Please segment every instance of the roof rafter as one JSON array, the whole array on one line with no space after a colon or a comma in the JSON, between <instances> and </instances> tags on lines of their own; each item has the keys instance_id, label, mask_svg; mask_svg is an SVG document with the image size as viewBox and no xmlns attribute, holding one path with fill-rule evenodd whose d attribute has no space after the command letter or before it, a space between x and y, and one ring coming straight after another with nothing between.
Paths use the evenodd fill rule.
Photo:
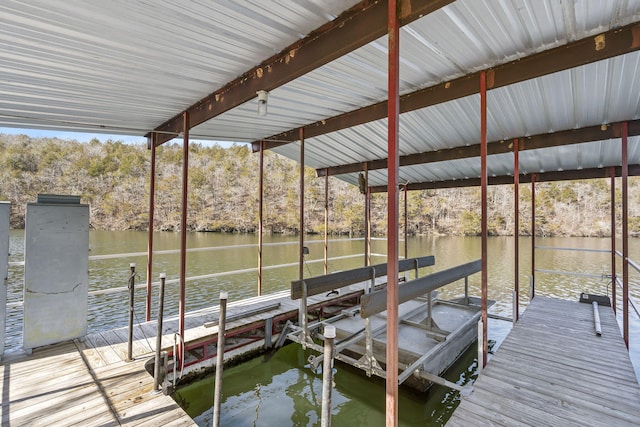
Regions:
<instances>
[{"instance_id":1,"label":"roof rafter","mask_svg":"<svg viewBox=\"0 0 640 427\"><path fill-rule=\"evenodd\" d=\"M536 182L546 182L590 179L605 178L609 178L611 167L605 167L601 168L593 168L578 170L557 171L540 173L521 174L519 180L520 184L525 184L531 182L532 175L535 175ZM469 179L415 183L407 183L407 190L441 189L480 186L480 178L471 178ZM514 180L512 175L505 176L489 177L488 185L504 185L513 184ZM640 176L640 164L629 164L629 176ZM374 186L370 188L371 193L379 193L387 191L387 186ZM621 177L621 167L616 165L615 172L617 177Z\"/></svg>"},{"instance_id":2,"label":"roof rafter","mask_svg":"<svg viewBox=\"0 0 640 427\"><path fill-rule=\"evenodd\" d=\"M603 125L594 126L524 137L513 138L506 140L494 141L487 144L488 155L503 154L513 151L513 142L516 138L519 142L519 151L531 150L619 138L621 134L621 123L613 123L603 128ZM406 155L400 157L400 166L406 166L475 157L480 156L480 144L462 146L454 148ZM323 176L327 173L331 176L358 172L366 169L370 171L387 168L387 159L379 159L370 161L317 169L317 176ZM640 120L628 121L629 131L629 136L635 136L640 135Z\"/></svg>"},{"instance_id":3,"label":"roof rafter","mask_svg":"<svg viewBox=\"0 0 640 427\"><path fill-rule=\"evenodd\" d=\"M387 0L364 0L343 13L335 19L323 25L270 58L189 107L185 112L189 113L191 128L201 124L254 98L258 90L270 91L297 78L386 34L387 30ZM445 6L455 0L413 0L409 2L401 2L400 23L404 25ZM158 134L156 145L160 145L172 139L183 131L183 111L153 130Z\"/></svg>"},{"instance_id":4,"label":"roof rafter","mask_svg":"<svg viewBox=\"0 0 640 427\"><path fill-rule=\"evenodd\" d=\"M545 51L487 69L487 89L494 89L621 55L640 50L640 23L636 22L631 24ZM403 113L458 99L479 93L479 77L481 70L458 78L403 95L400 101L400 111ZM387 100L303 126L305 138L309 139L314 137L377 120L385 118L387 113ZM264 149L273 148L297 140L301 128L297 128L266 138ZM253 142L253 150L257 152L259 143Z\"/></svg>"}]
</instances>

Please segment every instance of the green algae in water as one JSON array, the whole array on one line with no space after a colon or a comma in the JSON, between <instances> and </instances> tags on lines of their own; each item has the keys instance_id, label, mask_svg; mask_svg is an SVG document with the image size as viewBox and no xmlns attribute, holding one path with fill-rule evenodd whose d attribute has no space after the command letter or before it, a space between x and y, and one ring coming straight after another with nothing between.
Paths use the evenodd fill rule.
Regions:
<instances>
[{"instance_id":1,"label":"green algae in water","mask_svg":"<svg viewBox=\"0 0 640 427\"><path fill-rule=\"evenodd\" d=\"M221 426L314 426L320 424L322 373L314 373L306 362L309 352L296 345L287 345L271 355L264 356L225 370L223 377ZM335 369L335 387L332 394L332 426L385 426L385 381L376 377L368 378L360 371L338 362ZM443 426L459 403L458 393L443 387L435 386L425 393L418 393L401 387L399 403L400 426ZM214 380L213 375L181 388L173 396L200 426L211 426ZM473 345L444 376L451 381L464 384L475 379L476 373L475 351Z\"/></svg>"}]
</instances>

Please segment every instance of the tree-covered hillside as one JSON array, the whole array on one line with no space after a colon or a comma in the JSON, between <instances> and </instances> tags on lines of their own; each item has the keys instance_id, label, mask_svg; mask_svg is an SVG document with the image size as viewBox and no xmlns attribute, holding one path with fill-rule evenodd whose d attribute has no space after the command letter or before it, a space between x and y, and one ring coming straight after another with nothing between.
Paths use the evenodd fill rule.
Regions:
<instances>
[{"instance_id":1,"label":"tree-covered hillside","mask_svg":"<svg viewBox=\"0 0 640 427\"><path fill-rule=\"evenodd\" d=\"M82 196L82 202L91 204L91 224L94 228L112 230L147 229L148 221L150 152L143 145L130 145L115 141L81 143L50 138L35 138L0 134L0 200L12 201L12 227L23 227L25 203L35 200L37 193L73 194ZM254 232L257 227L258 209L258 156L242 145L225 148L192 144L190 148L188 226L190 230ZM564 183L541 183L536 186L537 206L537 235L605 236L609 234L609 180L599 179ZM480 233L480 188L409 191L409 233L474 235ZM265 227L268 232L280 233L297 232L299 227L298 191L298 168L295 162L267 151L265 155ZM178 230L180 225L182 150L180 145L168 144L158 147L155 230ZM330 177L330 233L363 234L364 197L357 188ZM495 235L513 234L513 186L489 187L489 232ZM324 178L316 178L313 169L306 169L305 232L324 232ZM374 233L385 235L386 213L386 194L376 194L372 200L372 224ZM630 230L634 233L640 232L640 197L638 180L631 178L630 183ZM530 233L530 185L520 187L521 233L525 235ZM617 200L620 206L621 193L618 179Z\"/></svg>"}]
</instances>

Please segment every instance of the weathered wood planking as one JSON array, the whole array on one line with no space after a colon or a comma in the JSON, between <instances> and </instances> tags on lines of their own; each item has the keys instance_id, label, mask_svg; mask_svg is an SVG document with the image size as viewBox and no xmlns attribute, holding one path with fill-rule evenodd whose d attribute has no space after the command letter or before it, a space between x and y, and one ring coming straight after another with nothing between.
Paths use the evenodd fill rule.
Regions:
<instances>
[{"instance_id":1,"label":"weathered wood planking","mask_svg":"<svg viewBox=\"0 0 640 427\"><path fill-rule=\"evenodd\" d=\"M120 361L109 364L99 357L99 367L91 369L82 354L97 357L81 343L68 342L35 350L32 355L8 358L1 363L0 393L3 397L1 408L1 422L3 426L42 426L65 425L100 426L141 425L196 425L170 397L160 394L151 394L154 379L144 370L143 361L127 363Z\"/></svg>"},{"instance_id":2,"label":"weathered wood planking","mask_svg":"<svg viewBox=\"0 0 640 427\"><path fill-rule=\"evenodd\" d=\"M552 425L575 426L592 425L615 426L636 426L640 424L640 388L611 307L599 307L603 335L599 338L594 332L592 305L537 296L477 379L470 396L464 397L447 424L451 426L485 425L500 426L533 425Z\"/></svg>"}]
</instances>

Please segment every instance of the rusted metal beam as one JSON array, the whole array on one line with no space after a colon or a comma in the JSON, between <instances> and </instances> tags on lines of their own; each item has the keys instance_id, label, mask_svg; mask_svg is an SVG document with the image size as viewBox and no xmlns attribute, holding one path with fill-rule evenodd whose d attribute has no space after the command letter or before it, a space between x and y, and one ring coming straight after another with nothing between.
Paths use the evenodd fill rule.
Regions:
<instances>
[{"instance_id":1,"label":"rusted metal beam","mask_svg":"<svg viewBox=\"0 0 640 427\"><path fill-rule=\"evenodd\" d=\"M589 169L561 171L529 174L520 174L520 183L530 183L532 175L535 175L535 182L542 182L567 181L575 180L605 178L610 177L610 168L589 168ZM415 183L408 184L408 190L412 191L416 190L435 189L473 187L477 187L481 185L480 178L472 178L468 179ZM489 185L502 185L513 184L513 178L511 175L503 176L489 177L488 182ZM629 165L629 176L640 176L640 164ZM386 186L372 186L370 188L372 193L379 193L388 191ZM615 166L616 176L621 176L621 168Z\"/></svg>"},{"instance_id":2,"label":"rusted metal beam","mask_svg":"<svg viewBox=\"0 0 640 427\"><path fill-rule=\"evenodd\" d=\"M390 0L388 6L388 100L387 105L388 129L387 138L388 158L387 162L389 191L388 196L387 240L387 292L386 359L386 427L394 427L398 425L398 390L399 386L398 381L398 315L399 307L398 270L399 254L398 256L399 209L398 186L399 180L399 116L400 112L399 83L400 65L399 56L400 45L399 20L401 0Z\"/></svg>"},{"instance_id":3,"label":"rusted metal beam","mask_svg":"<svg viewBox=\"0 0 640 427\"><path fill-rule=\"evenodd\" d=\"M620 138L622 126L621 122L604 126L600 125L530 136L521 136L516 138L519 142L519 151L525 151L553 147ZM406 166L467 158L480 156L480 144L466 146L462 146L449 149L412 154L400 157L400 166ZM322 176L329 172L332 176L349 173L354 173L363 169L364 165L370 170L386 169L386 159L379 159L366 162L362 162L343 165L320 169L316 171L318 176ZM500 140L487 143L488 155L503 154L511 152L513 148L511 140ZM635 136L640 135L640 120L629 121L629 136Z\"/></svg>"},{"instance_id":4,"label":"rusted metal beam","mask_svg":"<svg viewBox=\"0 0 640 427\"><path fill-rule=\"evenodd\" d=\"M156 151L154 143L155 135L157 134L152 134L148 140L148 146L151 152L150 180L149 199L149 215L148 238L147 263L146 280L146 306L145 317L146 321L151 321L151 302L152 284L153 262L153 240L155 208L155 195L156 173Z\"/></svg>"},{"instance_id":5,"label":"rusted metal beam","mask_svg":"<svg viewBox=\"0 0 640 427\"><path fill-rule=\"evenodd\" d=\"M514 307L512 315L515 323L519 320L519 226L520 222L519 209L519 158L519 143L517 139L513 143L514 163L514 244L514 300L513 307Z\"/></svg>"},{"instance_id":6,"label":"rusted metal beam","mask_svg":"<svg viewBox=\"0 0 640 427\"><path fill-rule=\"evenodd\" d=\"M617 285L616 278L616 224L615 201L615 183L616 173L615 168L611 167L610 170L610 196L611 218L611 274L612 278L611 299L612 307L615 314L616 311L616 289Z\"/></svg>"},{"instance_id":7,"label":"rusted metal beam","mask_svg":"<svg viewBox=\"0 0 640 427\"><path fill-rule=\"evenodd\" d=\"M488 235L488 224L487 199L488 187L487 164L487 88L486 73L481 71L479 80L480 84L480 100L481 156L481 261L481 310L482 332L482 368L486 367L488 351L488 341L487 337L488 333L487 314L488 307L487 303L488 295L488 261L487 263L488 249L487 241Z\"/></svg>"},{"instance_id":8,"label":"rusted metal beam","mask_svg":"<svg viewBox=\"0 0 640 427\"><path fill-rule=\"evenodd\" d=\"M385 35L387 27L387 1L364 0L341 14L335 19L319 27L300 40L295 42L263 62L189 107L186 111L190 116L190 126L197 126L254 98L258 90L270 91L340 57ZM445 6L454 0L413 0L409 2L404 1L400 16L400 24L404 25ZM172 139L184 130L180 113L159 126L154 130L160 133L158 144L162 144ZM299 130L295 131L298 138Z\"/></svg>"},{"instance_id":9,"label":"rusted metal beam","mask_svg":"<svg viewBox=\"0 0 640 427\"><path fill-rule=\"evenodd\" d=\"M486 70L488 89L493 89L524 81L632 52L640 50L640 23L636 22L620 28L609 31L510 62ZM403 95L400 100L400 112L404 113L479 93L478 82L480 71L471 74ZM378 103L310 124L304 126L306 138L310 138L377 120L385 118L387 110L386 100ZM296 140L298 129L294 129L267 138L266 147L268 149ZM597 44L595 39L604 40L604 43Z\"/></svg>"},{"instance_id":10,"label":"rusted metal beam","mask_svg":"<svg viewBox=\"0 0 640 427\"><path fill-rule=\"evenodd\" d=\"M622 151L621 155L622 164L621 168L622 180L622 249L623 256L622 258L623 280L622 298L623 310L623 338L628 349L629 347L629 260L628 229L628 178L629 174L628 155L628 129L625 122L622 128L621 144Z\"/></svg>"},{"instance_id":11,"label":"rusted metal beam","mask_svg":"<svg viewBox=\"0 0 640 427\"><path fill-rule=\"evenodd\" d=\"M263 245L264 223L264 143L261 141L261 146L259 160L259 182L258 189L259 193L258 220L258 288L257 292L258 296L262 295L263 283Z\"/></svg>"},{"instance_id":12,"label":"rusted metal beam","mask_svg":"<svg viewBox=\"0 0 640 427\"><path fill-rule=\"evenodd\" d=\"M181 340L179 347L180 360L183 361L184 353L184 336L185 324L186 302L186 254L187 244L186 240L187 230L188 200L188 180L189 158L189 127L190 120L189 113L185 112L183 115L184 126L183 141L183 159L182 182L181 230L180 233L180 279L179 302L179 333Z\"/></svg>"}]
</instances>

